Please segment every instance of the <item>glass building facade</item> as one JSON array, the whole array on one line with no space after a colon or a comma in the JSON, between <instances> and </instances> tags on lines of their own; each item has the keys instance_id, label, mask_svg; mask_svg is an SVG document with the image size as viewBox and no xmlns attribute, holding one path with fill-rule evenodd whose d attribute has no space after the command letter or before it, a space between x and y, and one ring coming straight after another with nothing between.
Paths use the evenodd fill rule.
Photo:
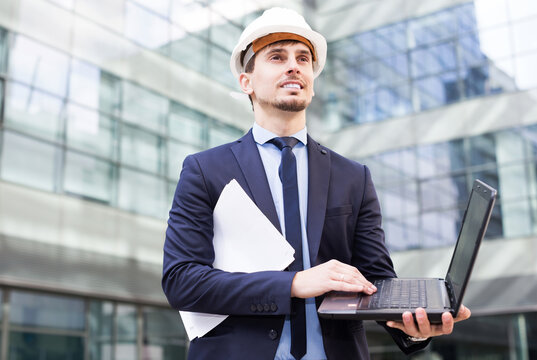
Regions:
<instances>
[{"instance_id":1,"label":"glass building facade","mask_svg":"<svg viewBox=\"0 0 537 360\"><path fill-rule=\"evenodd\" d=\"M0 173L2 179L47 191L71 194L144 215L165 218L178 176L181 162L185 155L237 138L243 132L136 83L115 76L91 64L21 35L2 29L3 62L0 67L4 76L2 83L3 96L2 141L3 146Z\"/></svg>"},{"instance_id":2,"label":"glass building facade","mask_svg":"<svg viewBox=\"0 0 537 360\"><path fill-rule=\"evenodd\" d=\"M329 110L337 109L336 115L331 112L330 116L339 118L339 123L331 126L344 126L357 123L373 122L410 114L481 96L534 88L537 84L537 77L529 64L535 61L537 46L529 41L528 34L537 27L537 7L529 1L484 1L465 2L424 15L399 21L351 35L330 43L328 68L323 79L323 102L333 103Z\"/></svg>"},{"instance_id":3,"label":"glass building facade","mask_svg":"<svg viewBox=\"0 0 537 360\"><path fill-rule=\"evenodd\" d=\"M2 306L8 310L0 317L2 324L2 357L12 359L122 359L126 360L139 359L186 359L186 336L184 330L178 321L176 311L148 306L138 306L131 304L53 294L31 292L24 290L2 290Z\"/></svg>"},{"instance_id":4,"label":"glass building facade","mask_svg":"<svg viewBox=\"0 0 537 360\"><path fill-rule=\"evenodd\" d=\"M239 89L228 67L230 53L245 25L272 5L290 7L300 12L328 41L327 67L316 81L316 95L308 111L308 129L314 138L343 155L366 164L370 168L383 210L385 237L400 276L444 276L474 178L479 178L498 189L499 196L467 295L473 318L456 326L454 334L437 339L415 359L528 359L537 358L537 219L537 73L533 69L537 59L537 4L532 0L376 0L372 1L158 0L2 0L0 10L0 360L60 359L107 360L164 360L185 358L188 342L178 314L168 307L159 285L165 223L184 156L239 138L254 121L249 102L230 95ZM372 359L405 359L380 327L367 323Z\"/></svg>"}]
</instances>

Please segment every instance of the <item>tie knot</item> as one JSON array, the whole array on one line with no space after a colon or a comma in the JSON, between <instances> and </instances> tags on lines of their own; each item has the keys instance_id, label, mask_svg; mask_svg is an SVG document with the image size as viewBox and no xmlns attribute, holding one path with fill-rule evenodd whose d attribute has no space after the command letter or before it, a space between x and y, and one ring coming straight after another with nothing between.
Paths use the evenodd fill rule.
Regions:
<instances>
[{"instance_id":1,"label":"tie knot","mask_svg":"<svg viewBox=\"0 0 537 360\"><path fill-rule=\"evenodd\" d=\"M283 148L288 147L293 148L299 141L299 140L293 137L278 137L271 139L270 142L277 146L280 150L283 150Z\"/></svg>"}]
</instances>

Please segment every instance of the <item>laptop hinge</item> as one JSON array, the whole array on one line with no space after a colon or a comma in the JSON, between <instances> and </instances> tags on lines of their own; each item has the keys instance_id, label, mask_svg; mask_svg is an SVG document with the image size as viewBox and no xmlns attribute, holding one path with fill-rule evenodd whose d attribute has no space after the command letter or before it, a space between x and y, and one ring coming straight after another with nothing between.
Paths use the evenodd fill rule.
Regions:
<instances>
[{"instance_id":1,"label":"laptop hinge","mask_svg":"<svg viewBox=\"0 0 537 360\"><path fill-rule=\"evenodd\" d=\"M450 308L454 308L455 306L455 296L453 288L450 282L446 280L445 281L445 288L447 289L448 303Z\"/></svg>"}]
</instances>

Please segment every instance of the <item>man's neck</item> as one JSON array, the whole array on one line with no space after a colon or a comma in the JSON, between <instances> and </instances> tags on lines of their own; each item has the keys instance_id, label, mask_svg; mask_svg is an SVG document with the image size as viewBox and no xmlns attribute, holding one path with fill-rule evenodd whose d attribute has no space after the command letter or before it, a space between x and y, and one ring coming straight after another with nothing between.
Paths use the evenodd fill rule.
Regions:
<instances>
[{"instance_id":1,"label":"man's neck","mask_svg":"<svg viewBox=\"0 0 537 360\"><path fill-rule=\"evenodd\" d=\"M259 108L255 110L254 115L255 120L258 125L270 131L279 136L289 136L296 133L304 128L306 124L306 116L305 111L295 112L282 111L276 109L273 111L267 112Z\"/></svg>"}]
</instances>

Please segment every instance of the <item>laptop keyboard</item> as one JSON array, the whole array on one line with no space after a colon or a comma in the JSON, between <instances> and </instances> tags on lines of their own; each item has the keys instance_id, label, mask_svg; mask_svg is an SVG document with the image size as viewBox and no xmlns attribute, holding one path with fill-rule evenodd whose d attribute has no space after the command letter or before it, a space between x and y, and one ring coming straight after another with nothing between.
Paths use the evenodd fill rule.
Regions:
<instances>
[{"instance_id":1,"label":"laptop keyboard","mask_svg":"<svg viewBox=\"0 0 537 360\"><path fill-rule=\"evenodd\" d=\"M369 308L403 308L414 309L418 307L427 308L426 281L421 279L405 279L401 281L396 279L394 280L378 280L373 283L377 288L377 292L372 295L369 304Z\"/></svg>"}]
</instances>

